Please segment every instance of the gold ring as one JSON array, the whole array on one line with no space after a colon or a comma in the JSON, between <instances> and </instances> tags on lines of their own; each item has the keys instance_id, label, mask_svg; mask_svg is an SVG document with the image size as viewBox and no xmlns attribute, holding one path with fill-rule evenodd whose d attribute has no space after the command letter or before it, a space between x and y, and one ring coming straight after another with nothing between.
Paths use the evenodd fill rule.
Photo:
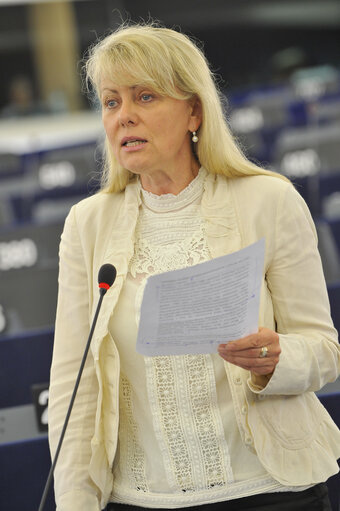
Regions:
<instances>
[{"instance_id":1,"label":"gold ring","mask_svg":"<svg viewBox=\"0 0 340 511\"><path fill-rule=\"evenodd\" d=\"M260 358L264 358L267 357L268 353L268 348L265 346L261 348L259 356Z\"/></svg>"}]
</instances>

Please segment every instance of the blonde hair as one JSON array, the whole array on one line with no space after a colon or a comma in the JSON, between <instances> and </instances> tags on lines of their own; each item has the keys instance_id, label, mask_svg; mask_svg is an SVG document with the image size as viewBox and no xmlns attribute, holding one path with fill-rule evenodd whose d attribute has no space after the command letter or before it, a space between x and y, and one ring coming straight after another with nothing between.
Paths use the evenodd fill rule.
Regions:
<instances>
[{"instance_id":1,"label":"blonde hair","mask_svg":"<svg viewBox=\"0 0 340 511\"><path fill-rule=\"evenodd\" d=\"M106 37L89 50L89 55L85 64L86 79L94 88L99 97L101 77L112 78L116 84L128 86L138 84L148 85L162 95L185 100L195 97L200 101L202 108L202 121L199 131L199 140L195 146L195 154L200 163L209 173L225 175L230 178L253 175L270 175L285 179L282 175L262 168L251 162L244 155L230 132L223 108L224 97L219 90L213 74L203 53L189 37L177 31L153 24L122 26L116 31ZM122 191L135 175L120 165L114 155L111 147L106 137L104 152L104 165L102 177L102 191L117 192Z\"/></svg>"}]
</instances>

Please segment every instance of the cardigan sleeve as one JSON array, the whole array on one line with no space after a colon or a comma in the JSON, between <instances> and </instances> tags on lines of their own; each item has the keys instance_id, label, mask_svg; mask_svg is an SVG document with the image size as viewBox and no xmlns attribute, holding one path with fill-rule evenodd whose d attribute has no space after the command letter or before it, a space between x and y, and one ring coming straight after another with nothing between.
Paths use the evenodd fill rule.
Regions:
<instances>
[{"instance_id":1,"label":"cardigan sleeve","mask_svg":"<svg viewBox=\"0 0 340 511\"><path fill-rule=\"evenodd\" d=\"M253 393L290 395L297 394L307 391L317 391L327 383L335 380L340 373L340 351L336 331L331 320L328 296L320 257L317 246L317 238L314 224L307 206L302 198L292 186L288 186L278 203L275 230L274 252L266 276L267 283L272 299L276 324L280 339L281 351L279 362L269 382L264 381L262 388L249 378L248 384Z\"/></svg>"},{"instance_id":2,"label":"cardigan sleeve","mask_svg":"<svg viewBox=\"0 0 340 511\"><path fill-rule=\"evenodd\" d=\"M59 287L54 346L50 380L49 409L49 439L51 455L54 456L80 366L89 332L90 324L89 282L82 245L77 226L76 215L77 208L73 206L66 220L60 244ZM98 490L90 478L88 470L91 456L91 439L93 435L97 402L98 387L91 350L88 355L56 467L55 472L55 495L58 511L96 511L100 509L99 503Z\"/></svg>"}]
</instances>

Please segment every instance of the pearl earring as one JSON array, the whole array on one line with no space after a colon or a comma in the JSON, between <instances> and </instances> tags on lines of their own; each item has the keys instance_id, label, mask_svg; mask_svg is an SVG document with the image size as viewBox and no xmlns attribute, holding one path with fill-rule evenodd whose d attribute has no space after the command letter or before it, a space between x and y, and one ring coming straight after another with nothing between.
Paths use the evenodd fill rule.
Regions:
<instances>
[{"instance_id":1,"label":"pearl earring","mask_svg":"<svg viewBox=\"0 0 340 511\"><path fill-rule=\"evenodd\" d=\"M192 141L195 143L199 142L198 141L198 137L195 130L194 132L193 130L192 135Z\"/></svg>"}]
</instances>

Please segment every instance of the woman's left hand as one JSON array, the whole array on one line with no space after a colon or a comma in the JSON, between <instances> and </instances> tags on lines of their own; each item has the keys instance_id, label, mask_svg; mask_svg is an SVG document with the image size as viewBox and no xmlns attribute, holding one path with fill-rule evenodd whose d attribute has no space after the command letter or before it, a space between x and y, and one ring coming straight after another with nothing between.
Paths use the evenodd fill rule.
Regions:
<instances>
[{"instance_id":1,"label":"woman's left hand","mask_svg":"<svg viewBox=\"0 0 340 511\"><path fill-rule=\"evenodd\" d=\"M278 362L281 351L279 340L279 335L275 332L267 328L260 327L258 332L237 340L231 341L225 344L220 344L218 348L218 352L222 358L228 362L250 371L255 375L268 375L272 374Z\"/></svg>"}]
</instances>

